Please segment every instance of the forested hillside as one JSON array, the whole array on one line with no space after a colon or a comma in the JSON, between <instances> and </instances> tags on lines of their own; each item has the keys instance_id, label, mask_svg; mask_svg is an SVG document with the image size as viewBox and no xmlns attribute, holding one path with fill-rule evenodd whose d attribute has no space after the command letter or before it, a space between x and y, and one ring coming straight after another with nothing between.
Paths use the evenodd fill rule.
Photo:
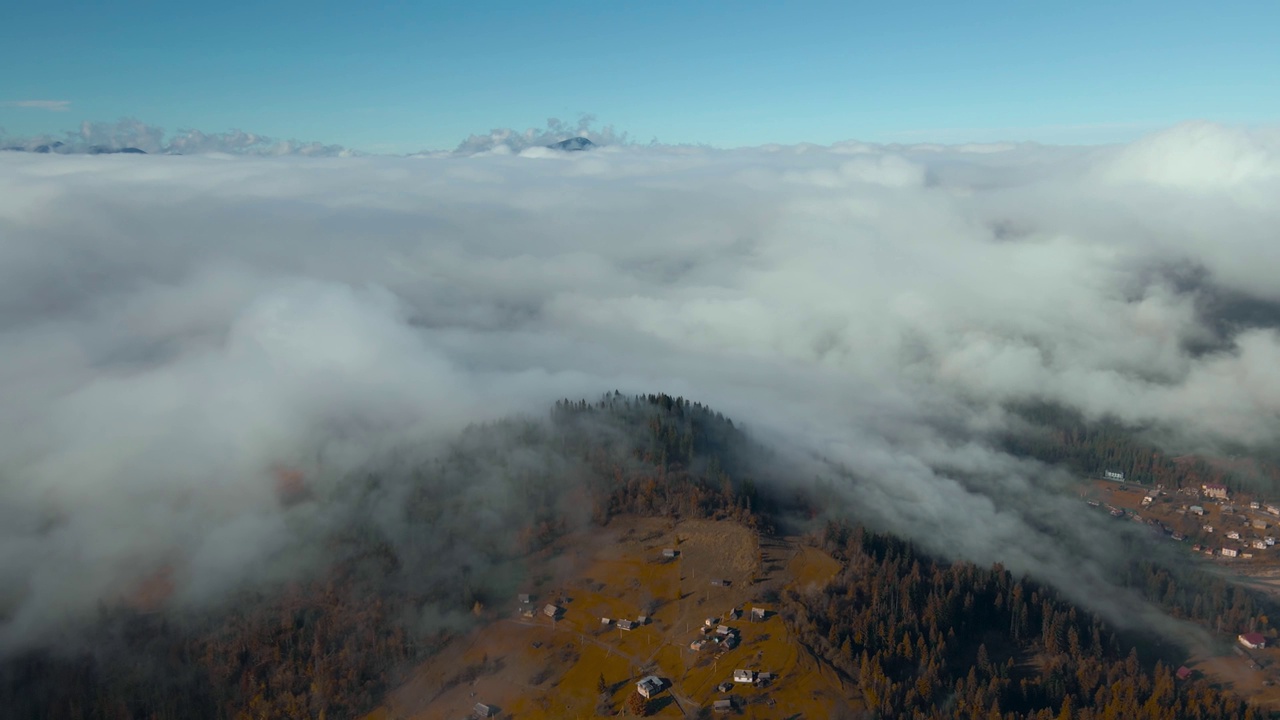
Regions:
<instances>
[{"instance_id":1,"label":"forested hillside","mask_svg":"<svg viewBox=\"0 0 1280 720\"><path fill-rule=\"evenodd\" d=\"M834 523L814 540L845 565L838 578L821 590L804 594L789 590L783 605L784 616L805 644L856 681L867 706L883 717L951 718L981 720L1073 718L1083 720L1099 718L1167 720L1259 717L1255 711L1203 681L1174 681L1174 666L1140 661L1138 652L1097 616L1064 602L1054 590L1014 576L999 566L987 569L965 562L948 564L921 554L905 541Z\"/></svg>"},{"instance_id":2,"label":"forested hillside","mask_svg":"<svg viewBox=\"0 0 1280 720\"><path fill-rule=\"evenodd\" d=\"M614 393L595 402L559 401L545 419L514 419L471 428L427 460L408 454L358 473L305 501L317 503L316 514L339 519L325 535L325 555L333 560L323 571L282 584L246 588L210 607L144 614L125 606L102 606L99 621L72 645L26 653L0 664L0 713L11 718L95 719L347 718L373 707L406 669L476 622L484 622L513 597L533 557L575 526L607 523L617 514L732 519L769 534L783 505L804 511L807 501L794 484L784 494L760 472L785 472L728 419L699 404L663 395L627 397ZM975 718L1243 718L1255 716L1238 701L1201 683L1175 684L1169 667L1141 657L1104 621L1065 602L1052 590L1006 572L927 557L902 540L831 523L815 540L846 566L837 580L819 592L783 597L783 612L805 644L857 683L857 690L882 717ZM1253 594L1189 570L1175 571L1135 558L1123 582L1178 616L1228 632L1264 626L1270 607ZM1021 441L1025 452L1083 466L1093 463L1173 473L1177 466L1119 432L1081 427Z\"/></svg>"},{"instance_id":3,"label":"forested hillside","mask_svg":"<svg viewBox=\"0 0 1280 720\"><path fill-rule=\"evenodd\" d=\"M1013 409L1014 415L1025 422L1026 426L1001 437L1001 445L1012 454L1036 458L1050 465L1062 466L1087 475L1099 475L1105 470L1122 471L1127 478L1147 484L1163 484L1167 487L1198 487L1203 483L1222 483L1235 490L1264 483L1280 482L1280 464L1269 458L1269 454L1255 452L1250 458L1215 455L1172 455L1164 451L1140 428L1127 427L1115 420L1089 422L1076 411L1049 404L1024 404Z\"/></svg>"},{"instance_id":4,"label":"forested hillside","mask_svg":"<svg viewBox=\"0 0 1280 720\"><path fill-rule=\"evenodd\" d=\"M320 577L300 578L289 585L248 589L208 611L142 614L125 607L103 607L100 620L73 648L30 652L0 665L0 717L51 719L345 718L372 707L401 671L469 625L475 612L512 597L527 557L578 523L605 523L616 513L732 519L765 529L758 493L745 470L756 451L730 421L700 405L662 395L628 398L614 393L597 402L557 402L548 420L514 419L468 429L444 452L426 464L397 461L345 480L327 503L344 518L328 537L326 552L335 561Z\"/></svg>"}]
</instances>

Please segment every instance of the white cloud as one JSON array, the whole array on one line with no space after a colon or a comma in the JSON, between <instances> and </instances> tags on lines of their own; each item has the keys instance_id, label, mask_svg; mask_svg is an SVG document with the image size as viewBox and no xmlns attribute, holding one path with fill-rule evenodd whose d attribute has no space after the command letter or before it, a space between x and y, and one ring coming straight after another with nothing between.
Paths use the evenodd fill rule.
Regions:
<instances>
[{"instance_id":1,"label":"white cloud","mask_svg":"<svg viewBox=\"0 0 1280 720\"><path fill-rule=\"evenodd\" d=\"M82 613L180 550L197 572L183 580L187 597L218 593L225 573L254 573L254 558L296 539L298 525L274 507L267 476L273 463L320 463L337 473L407 439L446 437L468 421L543 410L557 397L665 390L709 403L767 437L839 462L866 480L847 491L867 513L937 549L1046 574L1077 572L1078 592L1096 590L1107 550L1082 535L1076 556L1038 528L1085 534L1099 530L1086 520L1065 527L1056 517L1071 510L1034 490L1053 474L998 451L988 433L1006 424L1002 403L1037 397L1138 423L1163 423L1189 443L1272 442L1280 428L1280 292L1273 278L1280 207L1253 199L1277 191L1273 135L1197 125L1114 148L842 146L734 150L619 146L583 154L525 152L543 138L473 142L474 157L351 158L314 163L283 157L139 157L126 164L90 157L0 156L0 487L0 602L10 607L9 638L40 634L58 612ZM1242 326L1205 311L1235 296L1272 310L1271 321ZM166 142L143 126L86 127L87 140ZM271 148L255 135L189 136L191 148ZM958 480L957 468L987 480Z\"/></svg>"},{"instance_id":2,"label":"white cloud","mask_svg":"<svg viewBox=\"0 0 1280 720\"><path fill-rule=\"evenodd\" d=\"M14 101L6 101L0 104L9 107L32 109L37 109L56 112L65 112L70 110L71 105L71 101L67 100L18 100Z\"/></svg>"}]
</instances>

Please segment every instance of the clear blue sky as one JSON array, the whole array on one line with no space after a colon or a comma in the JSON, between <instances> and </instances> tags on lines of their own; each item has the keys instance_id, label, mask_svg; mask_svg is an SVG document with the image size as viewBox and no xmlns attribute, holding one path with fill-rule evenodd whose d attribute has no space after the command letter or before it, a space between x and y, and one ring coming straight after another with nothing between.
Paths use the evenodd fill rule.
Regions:
<instances>
[{"instance_id":1,"label":"clear blue sky","mask_svg":"<svg viewBox=\"0 0 1280 720\"><path fill-rule=\"evenodd\" d=\"M467 135L497 127L525 128L589 113L638 139L731 146L771 142L1024 140L1090 142L1122 139L1192 117L1252 125L1280 122L1280 1L1090 1L784 2L605 1L577 2L292 2L155 3L132 0L104 3L17 0L6 6L0 31L0 127L17 136L71 128L83 120L111 121L128 116L169 129L242 130L379 151L451 148ZM64 112L13 105L26 100L68 100Z\"/></svg>"}]
</instances>

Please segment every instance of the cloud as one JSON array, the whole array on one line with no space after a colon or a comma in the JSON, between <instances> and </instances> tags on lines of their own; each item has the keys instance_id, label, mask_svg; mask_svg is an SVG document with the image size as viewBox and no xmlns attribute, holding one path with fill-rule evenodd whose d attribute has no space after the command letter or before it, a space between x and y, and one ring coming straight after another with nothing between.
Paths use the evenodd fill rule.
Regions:
<instances>
[{"instance_id":1,"label":"cloud","mask_svg":"<svg viewBox=\"0 0 1280 720\"><path fill-rule=\"evenodd\" d=\"M199 130L181 129L171 134L161 127L147 124L135 119L126 118L113 123L83 121L79 128L60 134L18 138L3 138L0 142L3 146L31 150L45 145L60 154L78 154L95 152L104 149L116 150L134 148L153 154L219 154L273 156L294 155L318 157L341 157L356 154L342 146L282 139L236 130L219 133L207 133Z\"/></svg>"},{"instance_id":2,"label":"cloud","mask_svg":"<svg viewBox=\"0 0 1280 720\"><path fill-rule=\"evenodd\" d=\"M1060 472L1003 453L997 438L1018 425L1009 403L1048 400L1100 417L1159 427L1181 447L1272 443L1280 427L1280 294L1273 278L1280 207L1256 199L1277 195L1275 134L1196 124L1116 147L814 145L725 150L620 144L607 152L563 154L556 163L517 153L545 139L536 133L463 143L471 157L348 158L318 165L286 157L140 157L122 164L91 157L0 156L0 452L0 646L43 637L176 558L186 558L177 593L191 602L218 597L239 582L273 576L281 548L300 547L327 515L313 504L281 509L270 490L273 466L299 466L330 483L397 448L442 443L467 423L522 413L541 417L556 398L665 391L706 402L788 453L791 483L832 478L845 508L948 554L1037 573L1098 606L1124 607L1133 600L1105 583L1113 546L1095 540L1104 527L1048 490L1066 480ZM168 143L145 125L81 128L82 139ZM191 147L270 148L256 135L190 136ZM491 480L480 498L498 504L510 494L509 480Z\"/></svg>"},{"instance_id":3,"label":"cloud","mask_svg":"<svg viewBox=\"0 0 1280 720\"><path fill-rule=\"evenodd\" d=\"M37 109L55 112L65 112L70 110L71 105L71 101L67 100L17 100L15 101L6 101L0 104L7 107L11 107L31 109Z\"/></svg>"}]
</instances>

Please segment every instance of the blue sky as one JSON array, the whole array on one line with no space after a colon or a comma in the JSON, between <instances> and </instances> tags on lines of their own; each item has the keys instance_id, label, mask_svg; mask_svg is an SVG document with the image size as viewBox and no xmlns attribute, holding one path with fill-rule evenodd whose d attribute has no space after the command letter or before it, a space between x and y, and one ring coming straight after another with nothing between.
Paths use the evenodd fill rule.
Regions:
<instances>
[{"instance_id":1,"label":"blue sky","mask_svg":"<svg viewBox=\"0 0 1280 720\"><path fill-rule=\"evenodd\" d=\"M196 4L19 2L7 8L0 29L0 126L13 136L69 129L83 120L110 121L129 116L168 129L243 130L389 153L454 147L469 134L500 127L525 128L589 113L638 140L735 146L773 142L1030 140L1073 143L1120 141L1183 120L1201 118L1242 125L1280 122L1280 2L1056 2L642 2L308 3L296 2ZM16 105L31 100L67 101L64 111Z\"/></svg>"}]
</instances>

